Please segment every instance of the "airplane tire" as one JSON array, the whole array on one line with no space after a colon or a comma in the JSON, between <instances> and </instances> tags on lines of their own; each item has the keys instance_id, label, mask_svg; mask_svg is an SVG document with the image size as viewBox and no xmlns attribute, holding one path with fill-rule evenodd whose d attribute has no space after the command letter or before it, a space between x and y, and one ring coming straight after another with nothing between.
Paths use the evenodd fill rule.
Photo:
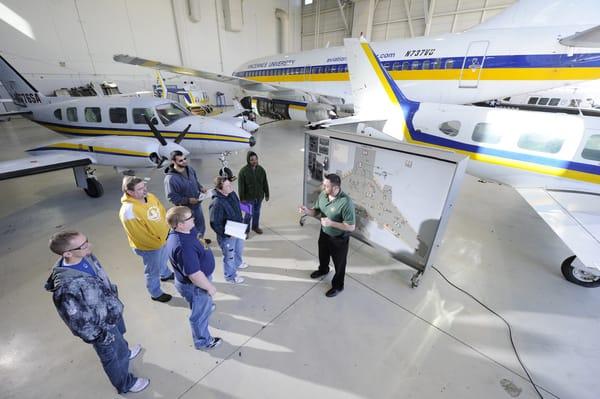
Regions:
<instances>
[{"instance_id":1,"label":"airplane tire","mask_svg":"<svg viewBox=\"0 0 600 399\"><path fill-rule=\"evenodd\" d=\"M580 286L591 288L600 286L600 277L589 274L582 270L576 269L570 265L575 260L576 256L574 255L569 257L564 260L561 266L561 271L564 276L568 281Z\"/></svg>"},{"instance_id":2,"label":"airplane tire","mask_svg":"<svg viewBox=\"0 0 600 399\"><path fill-rule=\"evenodd\" d=\"M88 188L84 189L87 195L93 198L98 198L102 196L104 192L102 184L96 179L94 178L87 178L87 182Z\"/></svg>"}]
</instances>

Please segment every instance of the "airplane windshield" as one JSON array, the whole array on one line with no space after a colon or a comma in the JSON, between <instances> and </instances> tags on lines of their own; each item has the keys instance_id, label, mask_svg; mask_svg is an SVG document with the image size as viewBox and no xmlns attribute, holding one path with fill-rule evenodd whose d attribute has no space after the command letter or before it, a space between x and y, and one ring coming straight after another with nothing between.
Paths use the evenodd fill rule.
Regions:
<instances>
[{"instance_id":1,"label":"airplane windshield","mask_svg":"<svg viewBox=\"0 0 600 399\"><path fill-rule=\"evenodd\" d=\"M162 123L167 126L180 119L187 116L191 115L191 113L183 107L178 104L174 103L166 103L168 104L163 104L156 107L156 111Z\"/></svg>"}]
</instances>

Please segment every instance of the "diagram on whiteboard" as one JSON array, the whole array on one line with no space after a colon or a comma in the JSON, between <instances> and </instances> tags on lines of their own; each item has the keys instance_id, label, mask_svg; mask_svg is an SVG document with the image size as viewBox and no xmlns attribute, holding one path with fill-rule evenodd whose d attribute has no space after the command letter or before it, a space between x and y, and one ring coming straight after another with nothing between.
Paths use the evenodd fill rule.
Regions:
<instances>
[{"instance_id":1,"label":"diagram on whiteboard","mask_svg":"<svg viewBox=\"0 0 600 399\"><path fill-rule=\"evenodd\" d=\"M413 152L397 150L393 147L416 147L405 144L389 144L391 147L369 145L357 139L343 140L327 135L310 134L306 139L305 203L309 206L313 205L321 190L320 183L325 175L336 172L341 178L342 190L352 198L356 211L356 228L353 236L389 252L391 256L421 270L425 267L435 242L456 175L457 163L419 153L428 151L419 147Z\"/></svg>"}]
</instances>

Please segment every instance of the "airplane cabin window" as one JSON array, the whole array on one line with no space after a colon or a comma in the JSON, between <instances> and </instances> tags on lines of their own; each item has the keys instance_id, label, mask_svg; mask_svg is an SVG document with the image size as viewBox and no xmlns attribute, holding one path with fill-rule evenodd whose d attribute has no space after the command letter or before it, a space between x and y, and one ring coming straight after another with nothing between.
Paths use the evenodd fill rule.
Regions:
<instances>
[{"instance_id":1,"label":"airplane cabin window","mask_svg":"<svg viewBox=\"0 0 600 399\"><path fill-rule=\"evenodd\" d=\"M54 115L56 119L61 120L62 120L62 111L61 109L57 109L54 111Z\"/></svg>"},{"instance_id":2,"label":"airplane cabin window","mask_svg":"<svg viewBox=\"0 0 600 399\"><path fill-rule=\"evenodd\" d=\"M564 138L556 137L549 137L545 134L535 133L526 133L521 135L517 143L518 147L529 150L534 151L550 153L558 153L563 145Z\"/></svg>"},{"instance_id":3,"label":"airplane cabin window","mask_svg":"<svg viewBox=\"0 0 600 399\"><path fill-rule=\"evenodd\" d=\"M478 142L492 144L496 144L500 142L501 138L501 133L497 125L482 122L476 124L472 135L472 140Z\"/></svg>"},{"instance_id":4,"label":"airplane cabin window","mask_svg":"<svg viewBox=\"0 0 600 399\"><path fill-rule=\"evenodd\" d=\"M429 60L425 60L422 65L422 69L425 70L429 69L430 65L430 61Z\"/></svg>"},{"instance_id":5,"label":"airplane cabin window","mask_svg":"<svg viewBox=\"0 0 600 399\"><path fill-rule=\"evenodd\" d=\"M333 73L337 73L338 66L336 65L332 65L331 68L331 72Z\"/></svg>"},{"instance_id":6,"label":"airplane cabin window","mask_svg":"<svg viewBox=\"0 0 600 399\"><path fill-rule=\"evenodd\" d=\"M585 159L596 161L600 161L600 135L591 135L587 141L582 152L581 156Z\"/></svg>"},{"instance_id":7,"label":"airplane cabin window","mask_svg":"<svg viewBox=\"0 0 600 399\"><path fill-rule=\"evenodd\" d=\"M445 69L453 69L453 67L454 61L451 59L447 60L446 59L445 65Z\"/></svg>"},{"instance_id":8,"label":"airplane cabin window","mask_svg":"<svg viewBox=\"0 0 600 399\"><path fill-rule=\"evenodd\" d=\"M394 62L392 65L392 70L400 70L401 68L401 63L399 62Z\"/></svg>"},{"instance_id":9,"label":"airplane cabin window","mask_svg":"<svg viewBox=\"0 0 600 399\"><path fill-rule=\"evenodd\" d=\"M539 102L538 100L538 105L547 105L550 99L548 98L540 98Z\"/></svg>"},{"instance_id":10,"label":"airplane cabin window","mask_svg":"<svg viewBox=\"0 0 600 399\"><path fill-rule=\"evenodd\" d=\"M440 69L441 67L441 59L438 58L433 61L433 69Z\"/></svg>"},{"instance_id":11,"label":"airplane cabin window","mask_svg":"<svg viewBox=\"0 0 600 399\"><path fill-rule=\"evenodd\" d=\"M147 124L144 118L144 114L145 115L151 120L154 115L154 114L152 110L147 108L134 108L133 107L132 112L133 123L138 124Z\"/></svg>"},{"instance_id":12,"label":"airplane cabin window","mask_svg":"<svg viewBox=\"0 0 600 399\"><path fill-rule=\"evenodd\" d=\"M191 113L177 103L168 103L156 106L156 111L162 123L167 126L178 120L182 118L190 115Z\"/></svg>"},{"instance_id":13,"label":"airplane cabin window","mask_svg":"<svg viewBox=\"0 0 600 399\"><path fill-rule=\"evenodd\" d=\"M127 123L127 109L125 108L110 108L109 111L109 118L111 123Z\"/></svg>"},{"instance_id":14,"label":"airplane cabin window","mask_svg":"<svg viewBox=\"0 0 600 399\"><path fill-rule=\"evenodd\" d=\"M560 102L560 98L553 98L549 101L548 105L551 106L557 106L559 103Z\"/></svg>"},{"instance_id":15,"label":"airplane cabin window","mask_svg":"<svg viewBox=\"0 0 600 399\"><path fill-rule=\"evenodd\" d=\"M68 120L72 122L78 122L77 109L76 107L70 107L66 109L67 117Z\"/></svg>"},{"instance_id":16,"label":"airplane cabin window","mask_svg":"<svg viewBox=\"0 0 600 399\"><path fill-rule=\"evenodd\" d=\"M84 113L86 122L98 123L102 121L101 115L100 108L96 107L87 107L84 109Z\"/></svg>"},{"instance_id":17,"label":"airplane cabin window","mask_svg":"<svg viewBox=\"0 0 600 399\"><path fill-rule=\"evenodd\" d=\"M439 125L439 130L443 133L449 136L454 137L458 135L461 126L461 122L456 120L452 120L454 121L448 121L444 122Z\"/></svg>"},{"instance_id":18,"label":"airplane cabin window","mask_svg":"<svg viewBox=\"0 0 600 399\"><path fill-rule=\"evenodd\" d=\"M409 68L409 62L405 61L403 62L402 63L402 70L408 70Z\"/></svg>"},{"instance_id":19,"label":"airplane cabin window","mask_svg":"<svg viewBox=\"0 0 600 399\"><path fill-rule=\"evenodd\" d=\"M416 70L419 69L419 61L413 61L411 67L412 70Z\"/></svg>"},{"instance_id":20,"label":"airplane cabin window","mask_svg":"<svg viewBox=\"0 0 600 399\"><path fill-rule=\"evenodd\" d=\"M533 105L537 104L537 103L539 99L539 97L530 97L527 103L528 104Z\"/></svg>"}]
</instances>

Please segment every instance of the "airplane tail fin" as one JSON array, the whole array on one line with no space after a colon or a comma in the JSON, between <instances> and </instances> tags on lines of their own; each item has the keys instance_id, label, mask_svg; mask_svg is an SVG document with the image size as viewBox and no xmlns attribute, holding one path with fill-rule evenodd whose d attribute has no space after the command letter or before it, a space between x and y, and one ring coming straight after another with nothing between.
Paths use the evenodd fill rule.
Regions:
<instances>
[{"instance_id":1,"label":"airplane tail fin","mask_svg":"<svg viewBox=\"0 0 600 399\"><path fill-rule=\"evenodd\" d=\"M165 85L164 80L159 70L156 70L156 83L161 89L161 94L160 98L167 98L167 89Z\"/></svg>"},{"instance_id":2,"label":"airplane tail fin","mask_svg":"<svg viewBox=\"0 0 600 399\"><path fill-rule=\"evenodd\" d=\"M387 120L384 132L399 140L403 140L405 123L411 110L417 109L419 103L407 99L379 61L373 50L364 39L344 39L347 56L348 69L350 77L355 117L363 121Z\"/></svg>"},{"instance_id":3,"label":"airplane tail fin","mask_svg":"<svg viewBox=\"0 0 600 399\"><path fill-rule=\"evenodd\" d=\"M4 57L0 56L0 81L13 100L14 104L20 107L28 108L32 106L44 104L44 103L48 102L45 96L43 95L32 85L13 67L8 63Z\"/></svg>"}]
</instances>

